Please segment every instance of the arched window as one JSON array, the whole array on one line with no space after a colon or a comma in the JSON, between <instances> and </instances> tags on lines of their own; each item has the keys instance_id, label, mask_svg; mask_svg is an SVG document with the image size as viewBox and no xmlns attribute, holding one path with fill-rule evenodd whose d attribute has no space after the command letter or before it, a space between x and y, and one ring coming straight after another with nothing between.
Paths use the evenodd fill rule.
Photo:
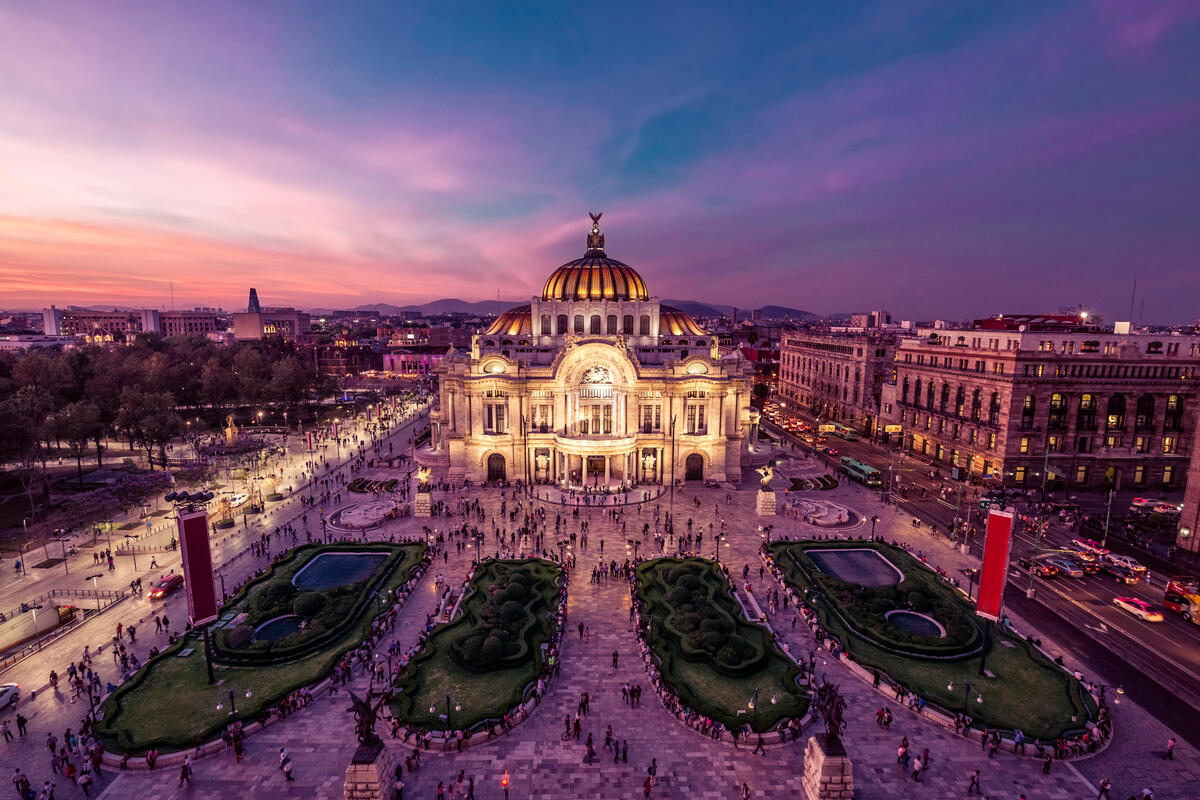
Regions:
<instances>
[{"instance_id":1,"label":"arched window","mask_svg":"<svg viewBox=\"0 0 1200 800\"><path fill-rule=\"evenodd\" d=\"M1053 393L1050 398L1049 406L1048 425L1048 429L1053 430L1065 430L1067 426L1066 420L1067 408L1067 404L1065 396L1059 393Z\"/></svg>"},{"instance_id":2,"label":"arched window","mask_svg":"<svg viewBox=\"0 0 1200 800\"><path fill-rule=\"evenodd\" d=\"M955 402L955 414L960 418L965 415L965 389L963 386L959 386L956 391Z\"/></svg>"},{"instance_id":3,"label":"arched window","mask_svg":"<svg viewBox=\"0 0 1200 800\"><path fill-rule=\"evenodd\" d=\"M1095 425L1096 403L1095 395L1088 393L1081 395L1078 408L1076 428L1081 431L1094 429Z\"/></svg>"},{"instance_id":4,"label":"arched window","mask_svg":"<svg viewBox=\"0 0 1200 800\"><path fill-rule=\"evenodd\" d=\"M990 397L988 420L989 424L994 426L999 424L1001 408L1000 394L997 392L993 392Z\"/></svg>"},{"instance_id":5,"label":"arched window","mask_svg":"<svg viewBox=\"0 0 1200 800\"><path fill-rule=\"evenodd\" d=\"M601 319L600 315L591 315L590 320L589 333L592 335L599 335L601 332Z\"/></svg>"},{"instance_id":6,"label":"arched window","mask_svg":"<svg viewBox=\"0 0 1200 800\"><path fill-rule=\"evenodd\" d=\"M623 316L622 324L623 333L627 335L632 335L634 332L634 320L633 315L627 315L629 314Z\"/></svg>"},{"instance_id":7,"label":"arched window","mask_svg":"<svg viewBox=\"0 0 1200 800\"><path fill-rule=\"evenodd\" d=\"M921 378L917 378L914 385L915 386L913 400L913 404L920 409L922 398L922 382Z\"/></svg>"},{"instance_id":8,"label":"arched window","mask_svg":"<svg viewBox=\"0 0 1200 800\"><path fill-rule=\"evenodd\" d=\"M569 330L568 316L564 314L557 315L557 326L554 334L561 335L566 334Z\"/></svg>"},{"instance_id":9,"label":"arched window","mask_svg":"<svg viewBox=\"0 0 1200 800\"><path fill-rule=\"evenodd\" d=\"M1136 430L1150 430L1153 426L1155 410L1155 398L1151 395L1143 395L1138 401L1136 410L1135 427Z\"/></svg>"},{"instance_id":10,"label":"arched window","mask_svg":"<svg viewBox=\"0 0 1200 800\"><path fill-rule=\"evenodd\" d=\"M939 406L939 411L945 412L949 403L950 397L950 388L947 383L943 383L941 387Z\"/></svg>"},{"instance_id":11,"label":"arched window","mask_svg":"<svg viewBox=\"0 0 1200 800\"><path fill-rule=\"evenodd\" d=\"M933 381L930 381L927 388L926 407L933 410L935 399L935 386Z\"/></svg>"},{"instance_id":12,"label":"arched window","mask_svg":"<svg viewBox=\"0 0 1200 800\"><path fill-rule=\"evenodd\" d=\"M1180 395L1174 394L1168 396L1164 418L1164 430L1171 431L1177 431L1182 430L1183 401Z\"/></svg>"},{"instance_id":13,"label":"arched window","mask_svg":"<svg viewBox=\"0 0 1200 800\"><path fill-rule=\"evenodd\" d=\"M606 321L606 333L609 335L614 335L618 333L617 322L618 319L616 315L608 315Z\"/></svg>"},{"instance_id":14,"label":"arched window","mask_svg":"<svg viewBox=\"0 0 1200 800\"><path fill-rule=\"evenodd\" d=\"M650 324L651 320L649 315L641 315L639 325L640 329L638 334L644 336L649 336L650 334L651 325Z\"/></svg>"},{"instance_id":15,"label":"arched window","mask_svg":"<svg viewBox=\"0 0 1200 800\"><path fill-rule=\"evenodd\" d=\"M971 418L976 421L981 420L982 393L981 389L977 388L973 391L972 398Z\"/></svg>"},{"instance_id":16,"label":"arched window","mask_svg":"<svg viewBox=\"0 0 1200 800\"><path fill-rule=\"evenodd\" d=\"M1022 409L1021 430L1030 430L1033 428L1036 411L1036 398L1031 394L1025 396L1022 402Z\"/></svg>"},{"instance_id":17,"label":"arched window","mask_svg":"<svg viewBox=\"0 0 1200 800\"><path fill-rule=\"evenodd\" d=\"M580 334L585 333L585 324L583 315L577 315L574 316L574 332Z\"/></svg>"},{"instance_id":18,"label":"arched window","mask_svg":"<svg viewBox=\"0 0 1200 800\"><path fill-rule=\"evenodd\" d=\"M552 333L551 328L551 319L550 315L546 314L541 316L540 329L540 335L549 335Z\"/></svg>"},{"instance_id":19,"label":"arched window","mask_svg":"<svg viewBox=\"0 0 1200 800\"><path fill-rule=\"evenodd\" d=\"M901 403L907 403L909 398L909 379L907 376L903 378L902 385L902 390Z\"/></svg>"},{"instance_id":20,"label":"arched window","mask_svg":"<svg viewBox=\"0 0 1200 800\"><path fill-rule=\"evenodd\" d=\"M1126 400L1124 394L1114 394L1108 398L1106 417L1106 429L1111 430L1122 430L1125 428Z\"/></svg>"}]
</instances>

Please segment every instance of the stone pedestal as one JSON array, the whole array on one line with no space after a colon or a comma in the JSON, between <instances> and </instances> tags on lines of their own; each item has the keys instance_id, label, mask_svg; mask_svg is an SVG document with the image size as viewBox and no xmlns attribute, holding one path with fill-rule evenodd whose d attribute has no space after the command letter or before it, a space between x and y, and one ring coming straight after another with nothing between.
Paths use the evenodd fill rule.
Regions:
<instances>
[{"instance_id":1,"label":"stone pedestal","mask_svg":"<svg viewBox=\"0 0 1200 800\"><path fill-rule=\"evenodd\" d=\"M414 495L413 506L413 512L415 517L430 517L432 509L432 500L431 493L426 493L418 492Z\"/></svg>"},{"instance_id":2,"label":"stone pedestal","mask_svg":"<svg viewBox=\"0 0 1200 800\"><path fill-rule=\"evenodd\" d=\"M359 747L345 773L344 794L345 800L393 800L395 792L394 761L392 755L382 743Z\"/></svg>"},{"instance_id":3,"label":"stone pedestal","mask_svg":"<svg viewBox=\"0 0 1200 800\"><path fill-rule=\"evenodd\" d=\"M852 800L854 793L854 787L851 762L839 739L821 734L809 738L805 752L802 785L809 800Z\"/></svg>"},{"instance_id":4,"label":"stone pedestal","mask_svg":"<svg viewBox=\"0 0 1200 800\"><path fill-rule=\"evenodd\" d=\"M756 507L757 514L761 516L772 516L776 515L776 504L775 493L772 491L760 491L757 492Z\"/></svg>"}]
</instances>

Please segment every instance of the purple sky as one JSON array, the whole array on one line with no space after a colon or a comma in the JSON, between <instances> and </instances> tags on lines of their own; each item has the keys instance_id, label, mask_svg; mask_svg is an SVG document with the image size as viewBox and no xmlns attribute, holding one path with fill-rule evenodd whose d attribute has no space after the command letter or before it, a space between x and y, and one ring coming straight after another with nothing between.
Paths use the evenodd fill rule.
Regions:
<instances>
[{"instance_id":1,"label":"purple sky","mask_svg":"<svg viewBox=\"0 0 1200 800\"><path fill-rule=\"evenodd\" d=\"M176 305L242 306L252 284L265 304L346 307L375 302L410 303L443 297L524 299L537 292L555 265L582 255L589 210L602 210L609 254L640 269L654 295L751 306L773 303L825 313L885 306L898 318L967 317L997 312L1036 312L1083 304L1109 319L1126 319L1135 274L1144 321L1184 321L1200 316L1200 88L1200 4L1184 0L1137 3L839 3L821 11L793 2L744 4L566 3L25 3L0 8L0 307L74 304L166 305L173 280Z\"/></svg>"}]
</instances>

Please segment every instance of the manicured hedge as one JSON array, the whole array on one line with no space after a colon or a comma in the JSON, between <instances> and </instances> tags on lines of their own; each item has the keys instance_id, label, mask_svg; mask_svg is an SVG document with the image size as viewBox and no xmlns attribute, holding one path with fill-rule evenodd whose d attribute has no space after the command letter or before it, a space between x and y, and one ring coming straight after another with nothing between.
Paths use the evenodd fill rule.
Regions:
<instances>
[{"instance_id":1,"label":"manicured hedge","mask_svg":"<svg viewBox=\"0 0 1200 800\"><path fill-rule=\"evenodd\" d=\"M864 541L815 540L798 542L782 541L770 545L777 564L790 573L794 583L823 591L826 598L848 622L854 631L883 646L907 654L939 658L966 657L976 652L981 644L982 634L971 609L954 590L904 550L887 544ZM903 573L904 580L893 586L865 586L845 581L821 571L805 552L809 549L873 549L878 551ZM946 637L927 636L900 629L889 621L885 613L894 610L911 610L933 617L946 629Z\"/></svg>"},{"instance_id":2,"label":"manicured hedge","mask_svg":"<svg viewBox=\"0 0 1200 800\"><path fill-rule=\"evenodd\" d=\"M317 544L298 546L282 560L275 562L265 574L243 586L224 610L248 615L238 627L215 630L212 648L218 661L242 662L247 660L276 662L305 655L338 638L356 621L379 583L395 569L411 570L422 558L426 549L424 544L367 544L340 543L331 545ZM352 553L356 552L388 552L389 556L367 579L356 583L324 590L300 592L292 582L292 577L314 558L325 553ZM292 613L304 618L306 628L274 641L253 641L253 630L266 621Z\"/></svg>"}]
</instances>

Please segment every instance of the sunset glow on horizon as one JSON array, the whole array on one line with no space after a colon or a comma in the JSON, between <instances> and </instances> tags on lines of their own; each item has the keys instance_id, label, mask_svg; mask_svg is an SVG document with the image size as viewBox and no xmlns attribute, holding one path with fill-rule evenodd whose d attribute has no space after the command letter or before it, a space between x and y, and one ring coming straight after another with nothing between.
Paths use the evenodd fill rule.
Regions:
<instances>
[{"instance_id":1,"label":"sunset glow on horizon","mask_svg":"<svg viewBox=\"0 0 1200 800\"><path fill-rule=\"evenodd\" d=\"M1062 5L844 4L818 11L785 3L747 8L699 4L684 14L643 4L579 5L296 3L38 3L0 7L0 69L6 77L0 122L0 307L169 305L242 307L252 285L265 305L346 308L367 304L529 298L558 264L582 256L589 211L602 211L609 255L637 267L653 295L749 307L772 304L828 313L886 307L905 319L1039 311L1083 303L1111 320L1128 314L1132 274L1148 321L1186 321L1200 314L1194 188L1200 181L1199 6L1180 0L1142 7L1113 0Z\"/></svg>"}]
</instances>

